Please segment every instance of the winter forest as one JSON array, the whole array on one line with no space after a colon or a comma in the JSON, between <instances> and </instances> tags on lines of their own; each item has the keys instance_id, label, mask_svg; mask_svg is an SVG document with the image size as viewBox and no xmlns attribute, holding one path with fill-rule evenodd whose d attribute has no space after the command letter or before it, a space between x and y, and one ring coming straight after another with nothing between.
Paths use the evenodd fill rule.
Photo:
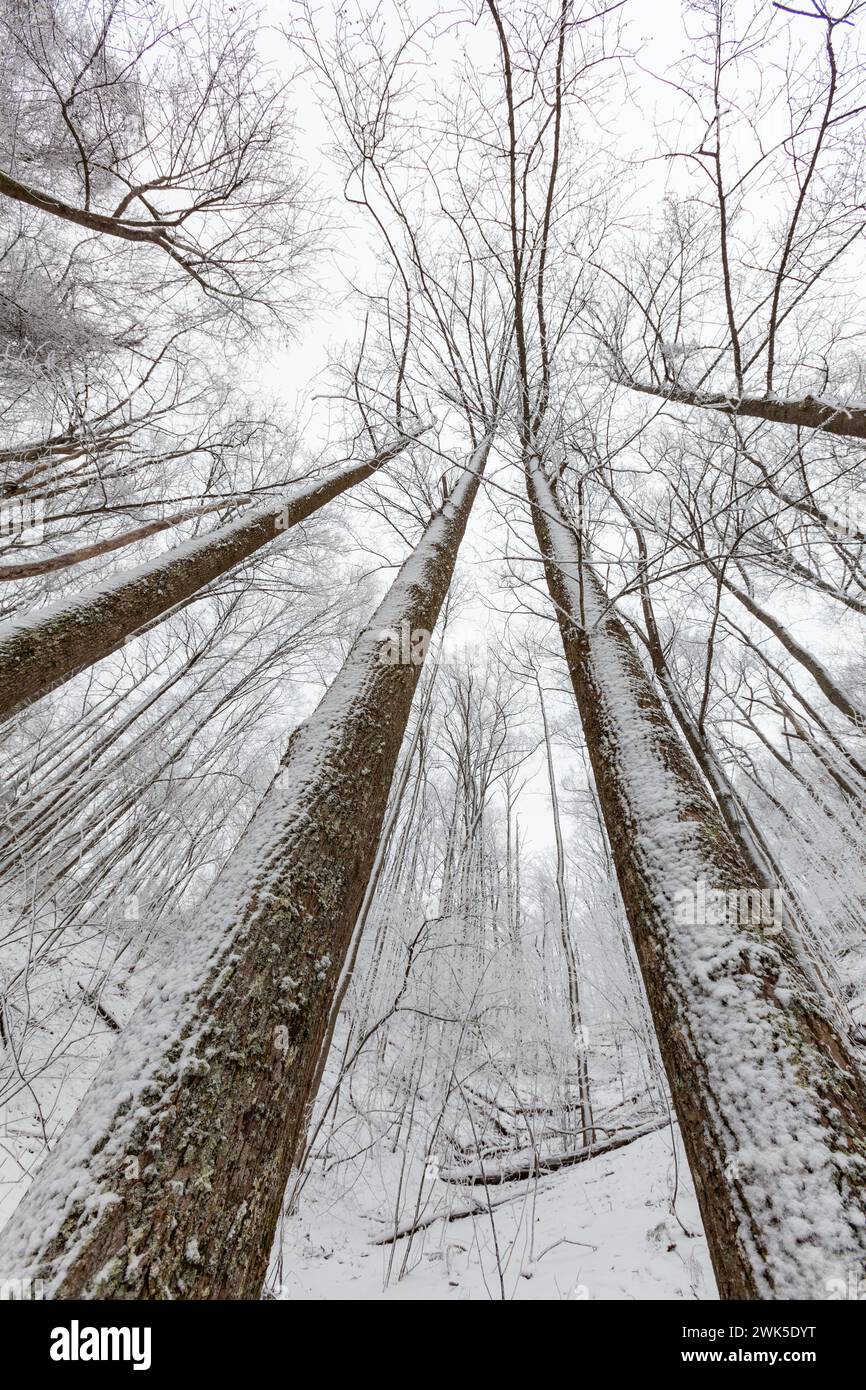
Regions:
<instances>
[{"instance_id":1,"label":"winter forest","mask_svg":"<svg viewBox=\"0 0 866 1390\"><path fill-rule=\"evenodd\" d=\"M866 1296L866 0L321 0L0 0L0 1284L4 1298L127 1300L836 1300Z\"/></svg>"}]
</instances>

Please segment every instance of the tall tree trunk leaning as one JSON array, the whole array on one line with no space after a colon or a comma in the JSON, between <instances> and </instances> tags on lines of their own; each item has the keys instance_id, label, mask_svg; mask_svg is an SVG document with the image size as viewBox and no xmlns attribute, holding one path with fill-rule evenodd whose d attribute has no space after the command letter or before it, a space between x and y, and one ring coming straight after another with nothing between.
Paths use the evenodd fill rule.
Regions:
<instances>
[{"instance_id":1,"label":"tall tree trunk leaning","mask_svg":"<svg viewBox=\"0 0 866 1390\"><path fill-rule=\"evenodd\" d=\"M752 911L760 884L712 800L596 576L588 566L537 457L529 456L525 471L533 520L585 734L618 878L694 1180L720 1293L725 1299L827 1299L830 1285L866 1259L866 1083L785 932L762 927L763 912Z\"/></svg>"},{"instance_id":2,"label":"tall tree trunk leaning","mask_svg":"<svg viewBox=\"0 0 866 1390\"><path fill-rule=\"evenodd\" d=\"M131 571L121 573L102 584L0 625L0 723L27 705L121 647L130 636L254 554L257 550L306 518L346 490L365 479L403 450L409 441L404 435L372 458L298 487L280 506L255 512L177 547Z\"/></svg>"},{"instance_id":3,"label":"tall tree trunk leaning","mask_svg":"<svg viewBox=\"0 0 866 1390\"><path fill-rule=\"evenodd\" d=\"M647 577L647 551L642 532L632 522L640 560L639 586L645 629L643 636L653 669L666 696L669 709L709 787L732 838L738 845L744 862L750 863L760 887L775 894L774 909L778 910L786 930L796 942L811 983L828 993L836 1022L847 1037L854 1031L854 1022L844 1002L842 985L835 967L799 906L796 894L747 806L737 793L706 733L692 713L678 686L668 663L657 625Z\"/></svg>"},{"instance_id":4,"label":"tall tree trunk leaning","mask_svg":"<svg viewBox=\"0 0 866 1390\"><path fill-rule=\"evenodd\" d=\"M365 891L346 952L340 977L336 983L309 1094L312 1103L318 1093L328 1060L338 1019L352 979L370 910L376 898L393 833L397 823L423 725L425 712L429 707L433 686L432 681L428 687L419 712L418 723L405 755L401 770L379 838L375 858L369 874ZM303 1156L298 1166L303 1169L325 1115L323 1113L312 1135L303 1137ZM350 1027L346 1045L347 1053L351 1043L355 1023ZM363 1016L360 1006L356 1018L363 1024ZM375 960L370 974L375 976Z\"/></svg>"},{"instance_id":5,"label":"tall tree trunk leaning","mask_svg":"<svg viewBox=\"0 0 866 1390\"><path fill-rule=\"evenodd\" d=\"M391 783L424 654L418 646L395 662L390 633L432 632L447 589L489 448L487 439L401 569L313 716L292 734L280 769L172 965L144 999L10 1223L4 1238L0 1267L42 1278L49 1298L256 1298L260 1292L287 1181L303 1131L309 1094L331 1005L373 864Z\"/></svg>"},{"instance_id":6,"label":"tall tree trunk leaning","mask_svg":"<svg viewBox=\"0 0 866 1390\"><path fill-rule=\"evenodd\" d=\"M808 672L831 704L861 729L866 728L866 711L857 706L838 685L823 665L797 641L784 624L776 619L747 593L732 582L724 575L720 575L721 581L727 591L734 595L748 612L769 629L780 643Z\"/></svg>"}]
</instances>

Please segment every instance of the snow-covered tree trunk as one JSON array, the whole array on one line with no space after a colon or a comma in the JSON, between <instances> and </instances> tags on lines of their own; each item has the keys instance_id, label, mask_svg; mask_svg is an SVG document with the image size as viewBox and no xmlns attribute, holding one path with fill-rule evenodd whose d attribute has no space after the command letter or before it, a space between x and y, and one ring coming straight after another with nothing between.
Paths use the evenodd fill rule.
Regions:
<instances>
[{"instance_id":1,"label":"snow-covered tree trunk","mask_svg":"<svg viewBox=\"0 0 866 1390\"><path fill-rule=\"evenodd\" d=\"M850 1052L785 933L753 908L760 883L725 825L596 576L586 563L538 459L529 458L526 473L533 518L586 738L620 887L695 1183L722 1298L826 1298L828 1281L860 1266L866 1256L866 1084Z\"/></svg>"},{"instance_id":2,"label":"snow-covered tree trunk","mask_svg":"<svg viewBox=\"0 0 866 1390\"><path fill-rule=\"evenodd\" d=\"M3 1270L32 1270L52 1298L255 1298L259 1296L286 1185L300 1139L322 1040L374 859L390 787L427 643L445 596L489 447L487 439L401 569L315 713L292 734L282 765L171 968L143 1001L9 1225L0 1260Z\"/></svg>"},{"instance_id":3,"label":"snow-covered tree trunk","mask_svg":"<svg viewBox=\"0 0 866 1390\"><path fill-rule=\"evenodd\" d=\"M818 430L845 438L866 439L866 410L859 406L820 400L808 396L803 399L781 400L774 397L752 397L707 393L670 383L655 386L627 378L625 383L632 390L664 399L673 403L699 407L734 417L746 417L790 425L802 429Z\"/></svg>"},{"instance_id":4,"label":"snow-covered tree trunk","mask_svg":"<svg viewBox=\"0 0 866 1390\"><path fill-rule=\"evenodd\" d=\"M778 910L786 930L798 944L804 965L818 988L827 991L832 1000L836 1021L846 1034L851 1033L852 1021L844 1005L841 984L829 955L798 908L796 895L748 807L738 795L724 766L714 750L705 730L693 715L671 671L657 625L646 572L647 551L640 529L635 527L641 566L639 580L642 607L646 631L643 635L653 669L666 696L668 707L711 791L733 840L739 845L744 861L750 862L761 888L776 894L774 905Z\"/></svg>"},{"instance_id":5,"label":"snow-covered tree trunk","mask_svg":"<svg viewBox=\"0 0 866 1390\"><path fill-rule=\"evenodd\" d=\"M278 506L270 505L182 545L131 571L121 571L107 582L0 625L0 721L6 720L26 705L118 649L133 634L253 555L256 551L371 474L403 450L408 440L403 436L373 457L297 488Z\"/></svg>"}]
</instances>

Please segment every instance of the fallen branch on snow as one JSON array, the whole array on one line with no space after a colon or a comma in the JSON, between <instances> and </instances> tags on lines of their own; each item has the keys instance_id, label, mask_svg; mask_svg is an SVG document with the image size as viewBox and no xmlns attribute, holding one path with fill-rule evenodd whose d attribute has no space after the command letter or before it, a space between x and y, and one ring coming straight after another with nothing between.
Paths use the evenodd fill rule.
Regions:
<instances>
[{"instance_id":1,"label":"fallen branch on snow","mask_svg":"<svg viewBox=\"0 0 866 1390\"><path fill-rule=\"evenodd\" d=\"M508 1166L490 1167L475 1166L440 1171L438 1175L441 1181L455 1184L488 1185L522 1180L585 1161L613 1151L628 1144L669 1124L668 1116L652 1121L634 1130L623 1132L599 1144L584 1147L578 1150L550 1157L544 1157L534 1154L525 1159Z\"/></svg>"},{"instance_id":2,"label":"fallen branch on snow","mask_svg":"<svg viewBox=\"0 0 866 1390\"><path fill-rule=\"evenodd\" d=\"M439 1180L453 1183L459 1181L473 1184L506 1182L534 1176L542 1177L563 1167L611 1152L668 1125L670 1121L667 1116L653 1121L598 1145L546 1160L537 1159L535 1168L519 1171L506 1170L506 1176L495 1175L458 1177L439 1172ZM470 1200L446 1212L438 1211L405 1223L385 1235L377 1237L372 1243L378 1246L388 1245L429 1227L440 1221L448 1223L472 1216L489 1214L491 1207L496 1208L518 1199L519 1194L494 1201ZM466 1172L478 1173L473 1169Z\"/></svg>"}]
</instances>

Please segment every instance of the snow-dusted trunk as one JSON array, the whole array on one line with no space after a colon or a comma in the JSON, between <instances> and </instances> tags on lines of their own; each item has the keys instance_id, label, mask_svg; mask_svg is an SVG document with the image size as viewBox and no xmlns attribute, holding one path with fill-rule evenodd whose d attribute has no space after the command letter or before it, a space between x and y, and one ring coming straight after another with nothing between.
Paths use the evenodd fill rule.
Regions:
<instances>
[{"instance_id":1,"label":"snow-dusted trunk","mask_svg":"<svg viewBox=\"0 0 866 1390\"><path fill-rule=\"evenodd\" d=\"M762 889L772 891L776 896L774 901L786 930L798 944L805 966L818 988L826 990L832 1000L836 1021L846 1034L851 1032L852 1020L844 1004L842 986L831 958L799 908L796 895L748 807L740 798L705 732L694 717L680 691L668 664L656 622L645 569L646 551L641 534L637 531L641 567L640 590L646 632L645 639L653 669L665 694L671 713L708 784L731 836L738 844L745 863L750 861Z\"/></svg>"},{"instance_id":2,"label":"snow-dusted trunk","mask_svg":"<svg viewBox=\"0 0 866 1390\"><path fill-rule=\"evenodd\" d=\"M587 742L618 879L695 1183L722 1298L828 1298L832 1283L866 1258L866 1086L846 1043L812 986L791 942L766 913L757 876L725 824L596 577L582 560L579 545L537 460L528 461L527 482L533 518Z\"/></svg>"},{"instance_id":3,"label":"snow-dusted trunk","mask_svg":"<svg viewBox=\"0 0 866 1390\"><path fill-rule=\"evenodd\" d=\"M281 504L247 515L204 536L181 545L132 571L123 571L105 583L0 625L0 722L122 646L130 636L254 554L259 549L362 480L398 454L408 441L404 436L371 459L296 488Z\"/></svg>"},{"instance_id":4,"label":"snow-dusted trunk","mask_svg":"<svg viewBox=\"0 0 866 1390\"><path fill-rule=\"evenodd\" d=\"M401 770L379 838L376 854L355 923L339 981L330 1006L329 1014L310 1090L311 1100L316 1097L326 1068L336 1026L345 998L352 980L362 939L373 902L376 900L391 840L398 820L425 717L434 686L430 685L423 702L416 729L406 753ZM357 1025L363 1026L365 1019L365 1004L361 1000L349 1029L347 1051ZM380 951L374 951L374 959L369 974L368 990L372 991ZM313 1141L305 1138L303 1156L308 1155Z\"/></svg>"},{"instance_id":5,"label":"snow-dusted trunk","mask_svg":"<svg viewBox=\"0 0 866 1390\"><path fill-rule=\"evenodd\" d=\"M435 625L486 459L485 441L358 639L317 711L293 733L280 770L183 944L175 964L146 996L9 1225L0 1262L3 1270L31 1270L51 1297L156 1298L258 1297L285 1189L300 1138L322 1039L375 855L390 786L429 635Z\"/></svg>"},{"instance_id":6,"label":"snow-dusted trunk","mask_svg":"<svg viewBox=\"0 0 866 1390\"><path fill-rule=\"evenodd\" d=\"M817 430L847 438L866 439L866 409L819 400L809 396L803 399L781 400L771 397L740 397L722 394L701 392L669 383L661 386L653 386L628 379L625 384L635 391L663 398L673 403L709 409L725 415L754 418L794 426L798 428Z\"/></svg>"}]
</instances>

